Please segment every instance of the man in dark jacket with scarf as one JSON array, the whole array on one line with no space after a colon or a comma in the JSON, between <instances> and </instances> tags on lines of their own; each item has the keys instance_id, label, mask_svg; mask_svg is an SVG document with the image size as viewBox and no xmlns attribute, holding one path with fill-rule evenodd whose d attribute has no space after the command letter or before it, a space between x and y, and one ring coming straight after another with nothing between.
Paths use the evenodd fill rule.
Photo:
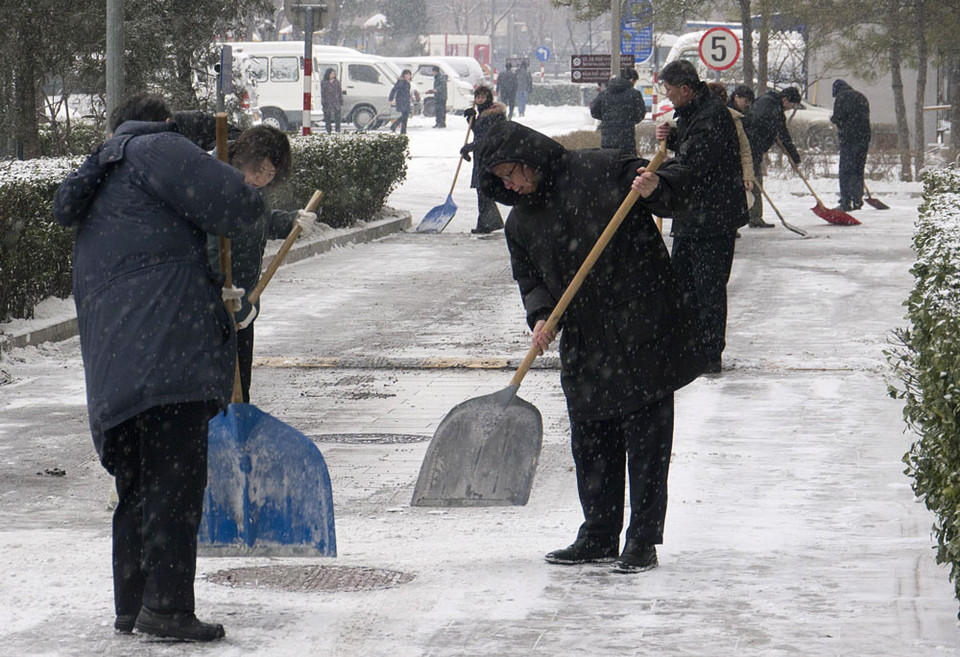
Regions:
<instances>
[{"instance_id":1,"label":"man in dark jacket with scarf","mask_svg":"<svg viewBox=\"0 0 960 657\"><path fill-rule=\"evenodd\" d=\"M619 572L644 571L657 565L656 545L662 542L667 499L667 476L673 436L673 392L700 374L703 364L693 310L685 306L664 244L650 211L665 212L675 200L666 166L659 188L650 197L634 206L573 299L560 323L561 380L571 424L571 442L584 521L573 544L545 555L548 562L562 564L615 561ZM513 208L504 227L514 276L518 283L534 342L544 350L556 336L544 330L544 323L626 195L642 161L608 150L568 151L548 137L517 123L502 121L491 128L476 152L484 167L480 182L483 193ZM622 552L619 540L623 524L625 475L630 481L630 517Z\"/></svg>"},{"instance_id":2,"label":"man in dark jacket with scarf","mask_svg":"<svg viewBox=\"0 0 960 657\"><path fill-rule=\"evenodd\" d=\"M834 110L830 120L837 126L840 153L839 166L840 203L837 209L844 211L850 211L860 209L863 203L864 183L864 172L871 135L869 102L865 96L851 87L843 80L838 79L833 82Z\"/></svg>"},{"instance_id":3,"label":"man in dark jacket with scarf","mask_svg":"<svg viewBox=\"0 0 960 657\"><path fill-rule=\"evenodd\" d=\"M763 177L763 164L764 156L778 139L792 161L796 164L800 164L800 156L793 142L787 127L785 110L791 110L802 101L798 88L789 87L780 92L772 90L756 99L743 120L743 126L749 140L753 158L754 172L757 181L762 187ZM754 227L772 227L773 225L762 220L762 203L755 202L751 208L749 226Z\"/></svg>"},{"instance_id":4,"label":"man in dark jacket with scarf","mask_svg":"<svg viewBox=\"0 0 960 657\"><path fill-rule=\"evenodd\" d=\"M464 145L459 152L465 160L471 161L470 153L474 152L481 143L492 126L501 121L506 120L506 107L501 103L494 102L492 89L485 85L479 85L474 92L474 106L465 110L463 114L471 126L474 137L473 141ZM503 228L504 224L499 210L495 202L484 194L479 185L481 174L483 170L483 163L478 160L473 166L470 187L477 189L478 201L478 216L476 228L470 230L474 234L486 234Z\"/></svg>"},{"instance_id":5,"label":"man in dark jacket with scarf","mask_svg":"<svg viewBox=\"0 0 960 657\"><path fill-rule=\"evenodd\" d=\"M631 69L623 69L620 76L610 80L604 90L600 92L591 104L590 109L591 117L600 120L601 147L607 149L617 149L630 156L636 155L636 125L645 117L646 107L641 92L635 88L631 75L637 73Z\"/></svg>"},{"instance_id":6,"label":"man in dark jacket with scarf","mask_svg":"<svg viewBox=\"0 0 960 657\"><path fill-rule=\"evenodd\" d=\"M74 292L85 373L89 420L96 449L105 468L115 477L119 501L113 517L113 572L117 631L196 641L210 641L224 637L223 626L199 621L194 614L194 584L198 530L207 475L207 424L230 400L236 356L236 338L231 318L222 298L223 277L210 271L205 249L207 232L235 237L256 221L265 207L258 191L245 184L242 173L213 157L177 133L169 111L159 96L140 94L119 105L111 117L112 135L58 189L53 210L60 225L77 227L74 257Z\"/></svg>"},{"instance_id":7,"label":"man in dark jacket with scarf","mask_svg":"<svg viewBox=\"0 0 960 657\"><path fill-rule=\"evenodd\" d=\"M739 139L733 118L721 100L709 92L690 62L679 60L667 64L658 77L675 109L676 129L664 123L657 126L657 140L667 140L668 148L675 151L674 192L688 198L688 206L679 212L662 214L673 217L672 262L685 292L694 294L699 304L703 343L708 361L707 372L719 373L722 369L727 307L727 286L732 266L737 229L749 221L739 151Z\"/></svg>"}]
</instances>

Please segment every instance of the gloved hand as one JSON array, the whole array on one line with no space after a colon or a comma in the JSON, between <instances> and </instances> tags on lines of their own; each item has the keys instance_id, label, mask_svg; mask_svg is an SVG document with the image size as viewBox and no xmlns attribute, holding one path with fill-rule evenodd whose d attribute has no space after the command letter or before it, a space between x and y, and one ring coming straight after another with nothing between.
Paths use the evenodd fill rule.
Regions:
<instances>
[{"instance_id":1,"label":"gloved hand","mask_svg":"<svg viewBox=\"0 0 960 657\"><path fill-rule=\"evenodd\" d=\"M317 213L311 212L302 209L297 211L297 213L295 221L300 228L304 237L309 237L317 232L318 226L317 221L318 217Z\"/></svg>"},{"instance_id":2,"label":"gloved hand","mask_svg":"<svg viewBox=\"0 0 960 657\"><path fill-rule=\"evenodd\" d=\"M237 323L237 329L240 330L247 328L254 320L258 314L258 309L255 305L251 305L249 311L245 317Z\"/></svg>"},{"instance_id":3,"label":"gloved hand","mask_svg":"<svg viewBox=\"0 0 960 657\"><path fill-rule=\"evenodd\" d=\"M469 145L465 145L460 149L460 153L463 159L469 162L471 161L470 150L471 150Z\"/></svg>"},{"instance_id":4,"label":"gloved hand","mask_svg":"<svg viewBox=\"0 0 960 657\"><path fill-rule=\"evenodd\" d=\"M476 108L470 107L463 111L463 116L469 121L474 120L477 115Z\"/></svg>"},{"instance_id":5,"label":"gloved hand","mask_svg":"<svg viewBox=\"0 0 960 657\"><path fill-rule=\"evenodd\" d=\"M246 289L234 286L222 288L222 297L225 304L231 312L236 312L240 310L241 304L241 299L245 294L245 290Z\"/></svg>"}]
</instances>

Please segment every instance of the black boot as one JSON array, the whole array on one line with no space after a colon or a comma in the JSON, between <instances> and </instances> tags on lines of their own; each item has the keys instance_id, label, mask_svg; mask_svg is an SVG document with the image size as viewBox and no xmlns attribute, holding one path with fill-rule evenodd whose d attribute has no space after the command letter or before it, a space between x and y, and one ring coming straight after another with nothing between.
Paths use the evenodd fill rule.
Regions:
<instances>
[{"instance_id":1,"label":"black boot","mask_svg":"<svg viewBox=\"0 0 960 657\"><path fill-rule=\"evenodd\" d=\"M593 537L581 537L568 547L553 551L545 555L545 560L550 563L569 565L587 563L608 563L614 561L618 554L618 538L610 539L604 539Z\"/></svg>"},{"instance_id":2,"label":"black boot","mask_svg":"<svg viewBox=\"0 0 960 657\"><path fill-rule=\"evenodd\" d=\"M621 554L612 568L614 572L625 573L634 573L641 572L655 568L658 564L657 552L654 545L642 544L632 539L628 539Z\"/></svg>"},{"instance_id":3,"label":"black boot","mask_svg":"<svg viewBox=\"0 0 960 657\"><path fill-rule=\"evenodd\" d=\"M185 641L208 642L224 638L225 632L222 625L214 623L205 623L198 620L193 612L170 612L166 613L156 612L144 607L137 618L134 628L140 633L147 634L161 638L167 638Z\"/></svg>"},{"instance_id":4,"label":"black boot","mask_svg":"<svg viewBox=\"0 0 960 657\"><path fill-rule=\"evenodd\" d=\"M137 617L136 615L129 615L121 614L116 616L114 626L115 631L120 634L132 634Z\"/></svg>"}]
</instances>

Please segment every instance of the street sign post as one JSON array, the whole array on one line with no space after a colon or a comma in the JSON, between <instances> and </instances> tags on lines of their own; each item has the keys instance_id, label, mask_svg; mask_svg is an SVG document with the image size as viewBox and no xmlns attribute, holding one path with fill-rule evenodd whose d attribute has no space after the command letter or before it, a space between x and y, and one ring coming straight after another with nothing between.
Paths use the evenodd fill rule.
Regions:
<instances>
[{"instance_id":1,"label":"street sign post","mask_svg":"<svg viewBox=\"0 0 960 657\"><path fill-rule=\"evenodd\" d=\"M571 83L605 83L611 79L611 54L592 54L590 55L571 55ZM635 62L633 54L622 54L621 59L621 67L632 68Z\"/></svg>"},{"instance_id":2,"label":"street sign post","mask_svg":"<svg viewBox=\"0 0 960 657\"><path fill-rule=\"evenodd\" d=\"M726 27L714 27L705 32L699 43L699 53L701 61L710 69L718 72L729 69L736 63L740 56L741 50L740 41L733 31Z\"/></svg>"}]
</instances>

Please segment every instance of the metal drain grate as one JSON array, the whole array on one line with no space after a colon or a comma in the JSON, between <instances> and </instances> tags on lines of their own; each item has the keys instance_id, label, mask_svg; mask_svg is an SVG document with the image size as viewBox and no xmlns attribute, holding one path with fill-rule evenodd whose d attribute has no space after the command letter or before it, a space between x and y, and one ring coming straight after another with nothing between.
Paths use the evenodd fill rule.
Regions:
<instances>
[{"instance_id":1,"label":"metal drain grate","mask_svg":"<svg viewBox=\"0 0 960 657\"><path fill-rule=\"evenodd\" d=\"M208 581L233 587L256 588L266 588L297 592L311 591L346 592L391 588L409 582L415 577L411 574L388 570L365 567L319 566L266 566L262 567L245 567L220 571L207 577Z\"/></svg>"},{"instance_id":2,"label":"metal drain grate","mask_svg":"<svg viewBox=\"0 0 960 657\"><path fill-rule=\"evenodd\" d=\"M372 434L323 434L310 436L315 442L324 443L365 444L403 444L425 442L430 440L432 436L404 434L370 433Z\"/></svg>"}]
</instances>

